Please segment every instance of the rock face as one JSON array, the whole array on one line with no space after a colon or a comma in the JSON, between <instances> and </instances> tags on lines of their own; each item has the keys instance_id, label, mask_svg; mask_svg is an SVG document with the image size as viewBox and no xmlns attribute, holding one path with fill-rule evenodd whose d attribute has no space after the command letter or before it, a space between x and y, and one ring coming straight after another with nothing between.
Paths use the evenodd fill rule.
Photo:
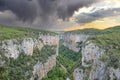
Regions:
<instances>
[{"instance_id":1,"label":"rock face","mask_svg":"<svg viewBox=\"0 0 120 80\"><path fill-rule=\"evenodd\" d=\"M76 68L73 73L74 80L83 80L84 73L83 75L83 69Z\"/></svg>"},{"instance_id":2,"label":"rock face","mask_svg":"<svg viewBox=\"0 0 120 80\"><path fill-rule=\"evenodd\" d=\"M51 55L53 56L50 56L46 62L47 63L43 63L39 62L34 66L33 77L29 80L34 80L34 75L38 75L39 76L39 80L40 80L45 76L46 76L49 71L56 65L56 55Z\"/></svg>"},{"instance_id":3,"label":"rock face","mask_svg":"<svg viewBox=\"0 0 120 80\"><path fill-rule=\"evenodd\" d=\"M5 53L6 57L10 58L9 57L15 58L14 59L18 57L21 52L25 53L27 55L32 55L33 54L33 50L36 46L39 50L45 45L58 45L59 43L59 37L57 36L43 35L39 35L41 36L37 39L29 38L17 40L16 39L8 40L1 41L1 44L0 49L4 49L4 53L5 51L4 55Z\"/></svg>"},{"instance_id":4,"label":"rock face","mask_svg":"<svg viewBox=\"0 0 120 80\"><path fill-rule=\"evenodd\" d=\"M115 69L112 67L108 67L107 62L108 61L104 61L104 62L100 60L103 55L105 54L105 50L101 48L94 43L93 43L87 39L90 37L95 35L78 34L74 34L68 33L69 34L64 34L66 35L62 36L63 41L64 39L64 46L65 46L72 50L77 52L81 50L82 56L81 60L79 62L80 65L79 65L75 68L73 73L74 79L75 80L120 80L120 65L119 68Z\"/></svg>"},{"instance_id":5,"label":"rock face","mask_svg":"<svg viewBox=\"0 0 120 80\"><path fill-rule=\"evenodd\" d=\"M87 40L85 39L87 39L89 35L83 34L66 34L63 36L64 44L63 42L64 46L65 46L74 51L77 52L80 50L80 46L79 45L85 41Z\"/></svg>"},{"instance_id":6,"label":"rock face","mask_svg":"<svg viewBox=\"0 0 120 80\"><path fill-rule=\"evenodd\" d=\"M102 49L97 46L93 43L89 41L88 41L83 44L85 44L82 48L82 57L81 62L82 64L75 69L73 73L75 75L73 75L75 80L120 80L120 69L118 68L119 69L115 69L111 67L109 67L107 66L107 62L103 62L99 59L105 54L105 50Z\"/></svg>"},{"instance_id":7,"label":"rock face","mask_svg":"<svg viewBox=\"0 0 120 80\"><path fill-rule=\"evenodd\" d=\"M17 40L19 39L14 39L1 41L0 49L5 56L9 59L10 58L17 59L21 53L23 53L27 55L31 55L30 56L34 54L34 52L33 54L34 48L38 48L40 50L44 47L42 46L49 45L57 47L55 49L55 54L48 57L48 58L45 63L41 62L38 61L36 65L34 65L33 70L33 76L31 76L30 80L34 80L34 75L36 75L37 74L39 78L37 79L41 80L56 64L56 58L58 54L59 40L59 39L58 35L51 35L47 34L49 35L41 35L37 38L31 38L21 39ZM1 67L4 63L4 61L2 61L2 57L0 54L0 65Z\"/></svg>"}]
</instances>

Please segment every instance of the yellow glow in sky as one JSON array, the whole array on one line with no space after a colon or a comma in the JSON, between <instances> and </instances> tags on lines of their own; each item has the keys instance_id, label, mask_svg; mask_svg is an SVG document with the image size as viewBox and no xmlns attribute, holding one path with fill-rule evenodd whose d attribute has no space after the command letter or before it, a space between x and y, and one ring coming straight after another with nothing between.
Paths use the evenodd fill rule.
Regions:
<instances>
[{"instance_id":1,"label":"yellow glow in sky","mask_svg":"<svg viewBox=\"0 0 120 80\"><path fill-rule=\"evenodd\" d=\"M91 23L86 23L82 25L81 23L79 24L75 24L74 26L68 27L64 29L66 31L79 29L90 28L103 29L111 27L118 25L120 25L120 16L119 15L109 16L108 18L108 16L104 18L99 19L99 18L94 21L90 22ZM80 17L80 14L81 16L83 12L84 13L91 14L97 11L102 9L106 10L120 8L120 0L104 0L102 1L97 3L92 5L93 6L80 8L78 11L75 11L73 17ZM119 11L114 11L114 14L119 14Z\"/></svg>"},{"instance_id":2,"label":"yellow glow in sky","mask_svg":"<svg viewBox=\"0 0 120 80\"><path fill-rule=\"evenodd\" d=\"M82 25L81 26L79 25L72 26L64 29L66 31L79 29L92 28L100 29L104 29L118 25L120 25L120 21L118 21L114 18L116 17L110 17L108 18L104 18L99 20L93 21L93 22ZM119 17L120 20L120 16L116 16Z\"/></svg>"}]
</instances>

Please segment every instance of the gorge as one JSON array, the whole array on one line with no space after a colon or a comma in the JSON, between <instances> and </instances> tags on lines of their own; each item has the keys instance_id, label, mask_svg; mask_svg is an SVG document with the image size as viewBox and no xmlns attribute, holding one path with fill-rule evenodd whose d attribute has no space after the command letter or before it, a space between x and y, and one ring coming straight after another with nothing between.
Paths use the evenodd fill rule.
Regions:
<instances>
[{"instance_id":1,"label":"gorge","mask_svg":"<svg viewBox=\"0 0 120 80\"><path fill-rule=\"evenodd\" d=\"M0 26L0 80L120 80L120 27L118 26L111 28L110 28L103 30L89 29L77 30L65 32L62 34L57 34L53 32L46 31L33 29L29 28L17 28L13 27L11 28L3 26Z\"/></svg>"}]
</instances>

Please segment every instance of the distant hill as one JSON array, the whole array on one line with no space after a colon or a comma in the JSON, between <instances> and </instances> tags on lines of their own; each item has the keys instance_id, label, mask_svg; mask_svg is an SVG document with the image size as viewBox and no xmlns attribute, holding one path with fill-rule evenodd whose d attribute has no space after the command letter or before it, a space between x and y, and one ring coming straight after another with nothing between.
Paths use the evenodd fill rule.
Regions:
<instances>
[{"instance_id":1,"label":"distant hill","mask_svg":"<svg viewBox=\"0 0 120 80\"><path fill-rule=\"evenodd\" d=\"M102 45L102 47L112 46L111 45L114 47L119 47L120 49L120 26L116 26L102 30L94 29L93 28L87 29L75 30L66 32L66 33L75 34L82 34L95 35L91 37L90 35L90 38L87 40L91 40L97 44Z\"/></svg>"},{"instance_id":2,"label":"distant hill","mask_svg":"<svg viewBox=\"0 0 120 80\"><path fill-rule=\"evenodd\" d=\"M116 27L109 28L102 31L101 30L101 34L94 36L96 37L91 37L90 40L91 40L97 44L99 45L103 45L101 46L104 47L108 48L108 45L110 48L110 46L114 48L119 47L119 51L120 49L120 26L116 26Z\"/></svg>"},{"instance_id":3,"label":"distant hill","mask_svg":"<svg viewBox=\"0 0 120 80\"><path fill-rule=\"evenodd\" d=\"M65 32L65 33L78 34L84 34L95 35L109 33L115 32L118 31L116 32L120 31L120 26L116 26L114 27L113 27L102 30L92 28L84 29L74 30Z\"/></svg>"},{"instance_id":4,"label":"distant hill","mask_svg":"<svg viewBox=\"0 0 120 80\"><path fill-rule=\"evenodd\" d=\"M53 32L42 30L30 28L24 27L20 27L6 26L0 25L0 40L8 39L15 38L21 38L32 37L36 37L40 34L39 33L43 34L47 34L54 35L57 33Z\"/></svg>"}]
</instances>

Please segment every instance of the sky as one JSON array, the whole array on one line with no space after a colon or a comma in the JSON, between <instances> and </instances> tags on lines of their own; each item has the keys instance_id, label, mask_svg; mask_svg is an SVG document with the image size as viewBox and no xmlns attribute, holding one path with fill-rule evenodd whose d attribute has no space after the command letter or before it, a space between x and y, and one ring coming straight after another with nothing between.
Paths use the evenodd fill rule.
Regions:
<instances>
[{"instance_id":1,"label":"sky","mask_svg":"<svg viewBox=\"0 0 120 80\"><path fill-rule=\"evenodd\" d=\"M16 26L23 26L41 29L52 30L62 31L63 30L67 31L71 30L88 28L92 28L103 29L111 27L118 25L120 25L120 0L0 0L0 24L5 25Z\"/></svg>"}]
</instances>

